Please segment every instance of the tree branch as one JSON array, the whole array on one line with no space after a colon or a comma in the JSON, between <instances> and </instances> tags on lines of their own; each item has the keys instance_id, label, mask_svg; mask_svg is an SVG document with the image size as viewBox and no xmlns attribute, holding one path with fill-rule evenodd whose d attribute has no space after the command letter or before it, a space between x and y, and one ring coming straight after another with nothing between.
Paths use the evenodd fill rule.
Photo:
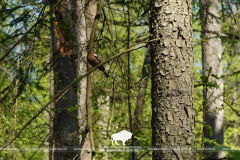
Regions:
<instances>
[{"instance_id":1,"label":"tree branch","mask_svg":"<svg viewBox=\"0 0 240 160\"><path fill-rule=\"evenodd\" d=\"M92 85L91 80L92 82L91 76L90 74L87 78L87 103L86 107L87 113L87 126L89 129L90 141L91 153L92 159L95 159L95 147L93 137L92 121L91 110L91 101L92 89ZM100 0L99 3L97 10L96 17L95 15L94 21L92 27L90 38L90 40L88 48L93 50L95 37L96 37L96 33L98 22L100 18L100 15L103 9L104 1L105 0ZM90 68L90 64L86 64L88 65L88 72Z\"/></svg>"},{"instance_id":2,"label":"tree branch","mask_svg":"<svg viewBox=\"0 0 240 160\"><path fill-rule=\"evenodd\" d=\"M232 8L230 4L230 2L231 1L227 0L228 2L228 4L231 10L236 26L237 24L239 35L240 33L240 28L235 16L235 15Z\"/></svg>"},{"instance_id":3,"label":"tree branch","mask_svg":"<svg viewBox=\"0 0 240 160\"><path fill-rule=\"evenodd\" d=\"M100 0L99 5L97 9L97 11L94 21L90 37L89 49L93 49L95 36L96 36L96 32L99 19L100 19L100 15L104 4L104 0Z\"/></svg>"},{"instance_id":4,"label":"tree branch","mask_svg":"<svg viewBox=\"0 0 240 160\"><path fill-rule=\"evenodd\" d=\"M5 57L7 57L14 48L29 34L27 33L30 33L32 29L36 27L39 23L43 21L43 19L47 17L47 15L51 13L63 0L59 0L45 15L41 18L27 31L14 45L0 58L0 62L2 62ZM46 3L43 8L47 6L48 3Z\"/></svg>"},{"instance_id":5,"label":"tree branch","mask_svg":"<svg viewBox=\"0 0 240 160\"><path fill-rule=\"evenodd\" d=\"M224 33L213 31L205 30L205 32L210 33L216 34L217 36L227 38L232 39L235 38L233 39L238 39L239 40L240 39L239 36L232 34L228 33ZM193 32L204 32L202 30L194 29L193 28Z\"/></svg>"}]
</instances>

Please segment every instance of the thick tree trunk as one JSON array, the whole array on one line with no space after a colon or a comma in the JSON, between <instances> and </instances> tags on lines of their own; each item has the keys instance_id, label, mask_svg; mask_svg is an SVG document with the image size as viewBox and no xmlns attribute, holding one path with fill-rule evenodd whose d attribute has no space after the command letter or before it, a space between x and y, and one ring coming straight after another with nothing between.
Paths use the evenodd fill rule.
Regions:
<instances>
[{"instance_id":1,"label":"thick tree trunk","mask_svg":"<svg viewBox=\"0 0 240 160\"><path fill-rule=\"evenodd\" d=\"M65 94L55 105L56 113L55 111L54 120L54 125L53 129L54 139L56 149L59 148L73 146L77 147L78 143L78 128L79 130L77 117L78 113L77 110L70 111L69 109L76 106L77 104L77 94L76 92L77 88L75 85L73 89L73 87L68 90ZM57 87L55 93L56 93L64 88L73 81L76 77L76 64L73 62L69 61L68 57L61 57L61 58L58 62L57 67L54 73L58 73L56 84ZM56 152L55 150L55 154L54 159L69 158L73 158L75 153L73 152L63 153L65 152Z\"/></svg>"},{"instance_id":2,"label":"thick tree trunk","mask_svg":"<svg viewBox=\"0 0 240 160\"><path fill-rule=\"evenodd\" d=\"M191 1L175 0L168 0L168 2L160 0L151 0L151 8L150 31L153 38L160 38L160 40L151 43L152 50L151 54L152 64L152 139L152 145L161 150L153 151L153 160L164 159L178 159L193 160L196 156L194 141L194 125L195 111L193 108L193 74L194 60L192 50L192 12Z\"/></svg>"},{"instance_id":3,"label":"thick tree trunk","mask_svg":"<svg viewBox=\"0 0 240 160\"><path fill-rule=\"evenodd\" d=\"M223 109L219 110L222 106L223 102L223 98L222 94L223 90L223 84L222 79L217 79L211 76L211 74L216 74L219 78L222 74L222 66L221 61L222 55L221 48L222 50L221 39L219 38L214 38L218 35L213 33L220 33L220 26L218 18L219 16L219 1L215 0L201 0L202 18L202 22L203 38L208 40L203 42L202 46L202 50L203 56L202 55L203 71L204 75L208 78L208 82L215 83L220 87L218 88L211 88L206 86L203 96L204 100L204 120L206 124L210 126L212 131L212 136L209 132L209 129L204 129L204 137L214 141L215 139L218 144L223 144ZM212 159L223 158L224 154L223 152L217 152L208 157L208 159ZM204 143L204 147L213 147L213 144ZM210 73L208 69L212 68ZM212 33L206 32L207 31L212 31Z\"/></svg>"},{"instance_id":4,"label":"thick tree trunk","mask_svg":"<svg viewBox=\"0 0 240 160\"><path fill-rule=\"evenodd\" d=\"M71 10L70 4L63 0L62 4L64 7L56 9L54 15L57 21L54 22L54 27L55 31L52 39L53 41L53 61L55 62L54 71L54 80L55 94L60 91L73 81L76 77L76 68L77 64L76 58L76 54L72 52L71 36L72 32L71 27L73 23L69 18L70 15L68 11L63 8L68 8L68 10ZM79 130L78 119L78 111L70 109L77 105L77 86L74 86L65 93L63 97L58 100L55 104L54 120L53 125L53 140L51 148L55 150L51 154L50 158L58 160L59 159L72 159L76 153L70 151L71 147L78 147L78 135ZM63 148L68 150L58 150ZM56 42L55 36L58 37ZM68 36L64 34L69 33Z\"/></svg>"}]
</instances>

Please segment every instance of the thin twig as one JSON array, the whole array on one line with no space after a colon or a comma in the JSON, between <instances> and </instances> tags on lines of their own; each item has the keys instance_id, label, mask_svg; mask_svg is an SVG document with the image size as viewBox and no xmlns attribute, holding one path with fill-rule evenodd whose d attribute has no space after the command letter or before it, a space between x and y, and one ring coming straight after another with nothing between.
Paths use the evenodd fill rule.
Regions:
<instances>
[{"instance_id":1,"label":"thin twig","mask_svg":"<svg viewBox=\"0 0 240 160\"><path fill-rule=\"evenodd\" d=\"M139 160L144 157L144 156L150 152L150 150L147 151L136 160Z\"/></svg>"},{"instance_id":2,"label":"thin twig","mask_svg":"<svg viewBox=\"0 0 240 160\"><path fill-rule=\"evenodd\" d=\"M227 0L232 13L236 26L237 24L239 35L240 33L240 29L239 25L237 21L234 13L229 0Z\"/></svg>"},{"instance_id":3,"label":"thin twig","mask_svg":"<svg viewBox=\"0 0 240 160\"><path fill-rule=\"evenodd\" d=\"M92 121L91 112L91 106L92 108L91 99L91 89L92 87L91 80L92 82L91 75L90 73L89 76L87 78L87 107L86 105L87 113L87 126L89 129L90 141L91 149L91 153L92 159L95 159L95 147L93 137ZM104 1L105 0L100 0L99 3L97 10L96 17L95 15L94 21L92 27L90 38L90 40L88 48L90 49L94 49L94 41L96 37L96 34L98 22L100 18L100 15L103 9ZM88 64L88 71L90 67L90 64Z\"/></svg>"},{"instance_id":4,"label":"thin twig","mask_svg":"<svg viewBox=\"0 0 240 160\"><path fill-rule=\"evenodd\" d=\"M22 41L23 41L23 40L28 34L29 33L30 33L32 29L36 27L40 22L44 20L44 18L46 18L48 14L49 14L64 0L59 0L45 15L41 18L27 31L14 45L0 58L0 62L2 62L4 58L8 56L13 49ZM46 3L43 7L43 8L47 6L46 5L49 3Z\"/></svg>"}]
</instances>

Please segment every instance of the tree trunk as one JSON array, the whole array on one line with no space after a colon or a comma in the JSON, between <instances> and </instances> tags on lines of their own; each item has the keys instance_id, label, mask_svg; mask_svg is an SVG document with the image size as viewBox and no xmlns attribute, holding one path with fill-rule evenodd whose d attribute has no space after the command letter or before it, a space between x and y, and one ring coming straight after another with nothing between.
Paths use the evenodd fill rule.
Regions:
<instances>
[{"instance_id":1,"label":"tree trunk","mask_svg":"<svg viewBox=\"0 0 240 160\"><path fill-rule=\"evenodd\" d=\"M152 50L151 55L152 65L152 145L160 150L153 151L153 160L164 159L175 159L173 160L181 159L190 160L195 159L196 155L194 141L194 125L195 111L193 108L193 74L194 60L192 50L192 10L191 1L175 0L169 0L167 4L166 2L161 0L151 0L151 8L150 31L153 39L157 38L161 39L151 43Z\"/></svg>"},{"instance_id":2,"label":"tree trunk","mask_svg":"<svg viewBox=\"0 0 240 160\"><path fill-rule=\"evenodd\" d=\"M92 74L89 74L87 78L87 101L86 105L87 115L87 126L89 130L88 134L87 135L87 139L90 146L89 145L90 152L88 151L89 156L90 154L90 159L95 160L95 148L93 136L92 121L92 103L91 99L92 95ZM88 5L86 14L87 28L87 40L90 41L90 38L93 26L94 20L95 17L97 12L97 8L96 1L94 0L90 0ZM90 64L87 65L87 70L89 71L91 68ZM93 46L88 49L94 49ZM95 37L94 38L95 40Z\"/></svg>"},{"instance_id":3,"label":"tree trunk","mask_svg":"<svg viewBox=\"0 0 240 160\"><path fill-rule=\"evenodd\" d=\"M151 48L152 47L148 46L148 49L145 55L145 57L142 70L142 76L143 78L140 83L139 88L137 99L137 103L136 108L134 112L134 136L139 137L140 137L142 132L141 117L143 113L144 100L146 92L147 84L148 84L148 80L149 68L151 68L147 65L150 65L151 58L150 56ZM135 138L134 139L134 146L141 146L140 142ZM136 160L137 158L137 152L134 152L135 156L134 156Z\"/></svg>"},{"instance_id":4,"label":"tree trunk","mask_svg":"<svg viewBox=\"0 0 240 160\"><path fill-rule=\"evenodd\" d=\"M203 95L204 101L204 120L206 124L210 126L212 131L212 136L209 132L209 129L204 129L204 137L211 140L215 140L219 144L223 144L223 109L219 110L222 106L223 102L223 98L222 94L223 90L223 84L222 79L217 79L210 75L215 73L219 78L222 74L222 66L221 61L222 55L221 48L222 50L221 39L219 38L214 38L218 35L213 33L220 33L220 25L218 20L219 14L219 1L213 0L201 0L200 3L201 3L202 17L202 22L203 38L207 40L202 43L202 50L203 56L202 54L203 72L204 76L208 77L208 83L216 83L220 88L211 88L206 85L204 91ZM207 158L209 159L214 159L223 158L224 154L223 152L216 152ZM204 143L204 147L213 147L216 145ZM210 68L212 68L210 73L209 70ZM205 31L212 31L211 33Z\"/></svg>"},{"instance_id":5,"label":"tree trunk","mask_svg":"<svg viewBox=\"0 0 240 160\"><path fill-rule=\"evenodd\" d=\"M134 112L135 118L135 125L134 131L136 132L135 135L136 136L138 137L138 134L141 133L141 122L139 117L143 114L143 107L144 103L145 93L147 87L148 81L149 68L148 65L150 65L151 58L150 56L151 48L149 45L147 52L146 52L143 66L142 71L143 80L140 82L138 94L137 99L137 103L135 113ZM138 145L141 143L137 143Z\"/></svg>"},{"instance_id":6,"label":"tree trunk","mask_svg":"<svg viewBox=\"0 0 240 160\"><path fill-rule=\"evenodd\" d=\"M51 40L50 44L51 48L50 56L50 60L49 60L51 65L50 74L50 98L54 97L55 95L54 89L55 91L54 82L54 67L53 69L54 64L53 60L54 54L57 50L57 38L55 36L54 31L54 27L52 19L53 18L52 15L50 20L51 26ZM49 154L49 159L52 160L54 159L54 151L50 149L56 148L55 147L55 142L53 142L53 119L54 111L53 111L55 108L55 104L53 101L50 105L50 110L48 118L49 122L49 127L50 125L49 132L50 130L49 137L49 149L50 147Z\"/></svg>"},{"instance_id":7,"label":"tree trunk","mask_svg":"<svg viewBox=\"0 0 240 160\"><path fill-rule=\"evenodd\" d=\"M77 67L76 54L72 50L73 45L71 41L71 35L73 35L72 25L73 21L68 16L72 16L65 8L71 11L71 5L64 0L61 4L65 7L58 8L55 10L54 17L57 19L54 23L54 28L55 30L53 38L52 36L53 44L53 61L55 62L54 69L54 88L55 94L60 91L77 78L76 73L76 65ZM54 150L51 154L50 159L72 159L76 153L70 151L71 147L78 147L78 136L79 126L77 116L78 118L78 113L77 109L73 109L77 104L77 86L74 86L65 93L63 97L58 100L55 104L55 109L53 127L53 141L51 146ZM68 150L58 150L63 148Z\"/></svg>"},{"instance_id":8,"label":"tree trunk","mask_svg":"<svg viewBox=\"0 0 240 160\"><path fill-rule=\"evenodd\" d=\"M77 76L81 76L87 72L87 56L86 43L87 41L85 15L85 0L73 0L72 3L73 12L75 17L76 17L75 22L73 27L75 35L76 35L76 42L75 47L76 45L77 61ZM79 139L80 137L80 143L83 145L79 146L84 150L80 150L80 154L79 159L83 160L87 160L91 159L91 154L84 149L90 148L90 141L87 141L85 135L85 129L87 121L86 120L86 114L87 86L87 77L85 77L79 82L78 91L78 103L79 107L80 107L78 111L79 119L80 130L78 131L81 133Z\"/></svg>"},{"instance_id":9,"label":"tree trunk","mask_svg":"<svg viewBox=\"0 0 240 160\"><path fill-rule=\"evenodd\" d=\"M98 104L98 109L100 112L101 116L98 121L97 123L100 129L98 130L101 132L97 132L100 134L97 134L98 139L100 139L98 147L99 146L104 147L109 145L110 140L109 142L108 131L108 121L110 117L109 118L110 112L110 97L106 95L100 95L97 100L99 105ZM97 159L108 160L108 152L105 150L103 154Z\"/></svg>"}]
</instances>

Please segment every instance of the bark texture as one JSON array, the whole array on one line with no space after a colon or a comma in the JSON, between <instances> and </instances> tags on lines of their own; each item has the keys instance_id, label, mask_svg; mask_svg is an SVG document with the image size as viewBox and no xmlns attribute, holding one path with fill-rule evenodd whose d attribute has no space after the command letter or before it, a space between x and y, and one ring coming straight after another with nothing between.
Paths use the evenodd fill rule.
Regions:
<instances>
[{"instance_id":1,"label":"bark texture","mask_svg":"<svg viewBox=\"0 0 240 160\"><path fill-rule=\"evenodd\" d=\"M203 55L202 57L203 69L203 73L208 79L208 83L216 83L220 88L211 88L206 86L203 96L204 100L204 120L206 124L210 126L212 130L212 136L209 132L209 129L204 129L204 137L214 141L215 139L218 144L223 144L223 110L218 110L222 107L223 101L223 95L222 97L223 89L223 83L222 79L217 79L210 75L215 73L219 78L222 74L222 66L221 62L222 54L222 48L221 39L217 38L217 33L221 33L220 28L219 19L218 21L219 15L219 0L201 0L202 18L202 22L203 38L207 40L203 42L202 47L202 51ZM208 157L208 159L212 159L223 158L224 154L223 152L217 152ZM204 147L213 147L213 144L204 143ZM211 67L211 73L208 71Z\"/></svg>"},{"instance_id":2,"label":"bark texture","mask_svg":"<svg viewBox=\"0 0 240 160\"><path fill-rule=\"evenodd\" d=\"M161 150L153 151L153 160L163 159L182 160L190 160L195 159L194 132L194 125L195 111L193 108L193 73L194 61L192 49L192 11L191 0L184 1L182 0L151 0L151 7L150 30L152 38L162 38L159 40L151 43L152 51L151 53L152 67L152 145Z\"/></svg>"},{"instance_id":3,"label":"bark texture","mask_svg":"<svg viewBox=\"0 0 240 160\"><path fill-rule=\"evenodd\" d=\"M72 27L73 21L69 17L73 16L68 11L72 9L70 3L63 1L62 4L65 7L57 8L56 9L53 16L58 20L54 22L54 38L52 38L53 42L53 58L55 63L54 70L54 90L55 94L56 94L77 78L76 73L77 62L76 59L76 54L72 52L72 45L73 47L72 38L73 32ZM71 109L78 104L77 99L77 86L75 85L67 91L63 97L58 100L55 104L54 120L53 125L53 140L51 148L56 149L51 153L50 158L55 160L62 159L72 159L76 153L69 150L59 150L60 148L69 149L72 147L78 147L78 134L79 128L77 116L78 116L78 111L75 109ZM61 41L63 37L68 39L67 48L66 52L62 52L63 43ZM68 35L63 35L64 33L68 33ZM69 54L63 54L67 52ZM60 31L62 33L59 35Z\"/></svg>"},{"instance_id":4,"label":"bark texture","mask_svg":"<svg viewBox=\"0 0 240 160\"><path fill-rule=\"evenodd\" d=\"M86 19L85 12L86 11L85 4L85 0L74 0L70 3L72 3L72 12L74 15L75 22L73 26L75 38L76 38L75 50L77 54L77 76L81 76L87 72L87 51L86 47L87 39ZM87 77L85 77L79 82L78 91L78 103L79 107L78 114L80 128L79 131L81 133L79 139L80 137L80 147L84 150L80 150L79 154L79 159L83 160L87 160L91 159L91 154L86 150L90 148L90 142L85 136L85 130L87 121L86 118L87 111L86 113L87 87Z\"/></svg>"}]
</instances>

